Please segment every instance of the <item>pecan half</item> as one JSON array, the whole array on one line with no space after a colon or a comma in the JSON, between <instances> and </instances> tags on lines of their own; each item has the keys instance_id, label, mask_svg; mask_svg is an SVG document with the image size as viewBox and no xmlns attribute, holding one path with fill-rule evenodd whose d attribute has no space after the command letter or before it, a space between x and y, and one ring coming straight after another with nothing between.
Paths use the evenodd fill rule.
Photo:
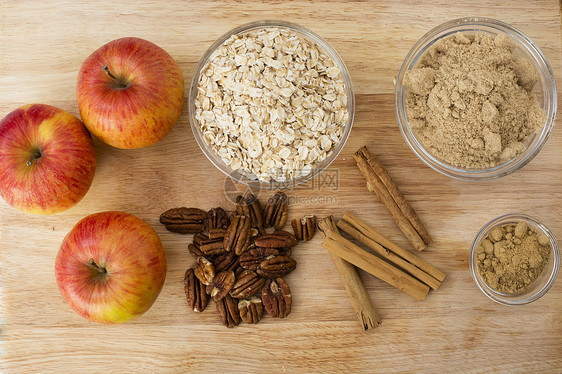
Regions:
<instances>
[{"instance_id":1,"label":"pecan half","mask_svg":"<svg viewBox=\"0 0 562 374\"><path fill-rule=\"evenodd\" d=\"M314 235L316 228L316 216L312 215L308 215L300 219L293 219L291 223L295 237L299 240L309 241Z\"/></svg>"},{"instance_id":2,"label":"pecan half","mask_svg":"<svg viewBox=\"0 0 562 374\"><path fill-rule=\"evenodd\" d=\"M271 248L256 247L251 249L250 249L245 253L240 256L240 265L242 268L255 271L260 263L269 257L277 256L279 253L277 249Z\"/></svg>"},{"instance_id":3,"label":"pecan half","mask_svg":"<svg viewBox=\"0 0 562 374\"><path fill-rule=\"evenodd\" d=\"M226 296L230 291L233 287L236 280L234 271L223 271L217 274L216 274L211 284L207 286L206 290L211 296L215 302L220 300Z\"/></svg>"},{"instance_id":4,"label":"pecan half","mask_svg":"<svg viewBox=\"0 0 562 374\"><path fill-rule=\"evenodd\" d=\"M226 232L226 228L210 228L209 230L208 228L209 236L208 234L209 239L223 239L225 236Z\"/></svg>"},{"instance_id":5,"label":"pecan half","mask_svg":"<svg viewBox=\"0 0 562 374\"><path fill-rule=\"evenodd\" d=\"M280 248L291 247L295 246L298 242L294 235L286 231L278 230L273 233L260 236L254 240L254 244L258 247L273 248Z\"/></svg>"},{"instance_id":6,"label":"pecan half","mask_svg":"<svg viewBox=\"0 0 562 374\"><path fill-rule=\"evenodd\" d=\"M228 215L224 209L220 207L211 209L207 213L207 228L209 232L213 229L225 229L229 226L230 222Z\"/></svg>"},{"instance_id":7,"label":"pecan half","mask_svg":"<svg viewBox=\"0 0 562 374\"><path fill-rule=\"evenodd\" d=\"M199 249L207 256L217 256L226 252L225 248L224 247L224 242L223 238L213 239L208 239L203 241L200 246Z\"/></svg>"},{"instance_id":8,"label":"pecan half","mask_svg":"<svg viewBox=\"0 0 562 374\"><path fill-rule=\"evenodd\" d=\"M211 284L215 275L215 271L213 263L204 257L202 255L196 259L195 275L199 280L199 281L205 285Z\"/></svg>"},{"instance_id":9,"label":"pecan half","mask_svg":"<svg viewBox=\"0 0 562 374\"><path fill-rule=\"evenodd\" d=\"M197 312L201 312L205 309L208 304L208 296L205 291L205 287L198 279L195 275L193 268L188 268L184 276L184 288L188 304L193 311Z\"/></svg>"},{"instance_id":10,"label":"pecan half","mask_svg":"<svg viewBox=\"0 0 562 374\"><path fill-rule=\"evenodd\" d=\"M199 249L201 245L204 241L208 240L209 238L206 234L202 233L198 233L193 236L193 244Z\"/></svg>"},{"instance_id":11,"label":"pecan half","mask_svg":"<svg viewBox=\"0 0 562 374\"><path fill-rule=\"evenodd\" d=\"M256 271L260 276L268 278L276 278L281 277L288 274L296 268L296 261L290 257L284 256L273 256L275 257L268 258L261 262Z\"/></svg>"},{"instance_id":12,"label":"pecan half","mask_svg":"<svg viewBox=\"0 0 562 374\"><path fill-rule=\"evenodd\" d=\"M196 208L179 207L181 208L173 208L166 211L160 215L160 223L164 224L167 230L174 232L185 234L193 234L201 232L205 229L205 225L206 211Z\"/></svg>"},{"instance_id":13,"label":"pecan half","mask_svg":"<svg viewBox=\"0 0 562 374\"><path fill-rule=\"evenodd\" d=\"M264 227L273 227L277 230L281 230L284 226L286 224L288 211L288 199L286 194L282 192L278 192L271 196L268 200L265 206L264 211Z\"/></svg>"},{"instance_id":14,"label":"pecan half","mask_svg":"<svg viewBox=\"0 0 562 374\"><path fill-rule=\"evenodd\" d=\"M188 246L188 250L191 255L195 258L197 259L200 256L204 256L204 253L199 250L194 244L189 244Z\"/></svg>"},{"instance_id":15,"label":"pecan half","mask_svg":"<svg viewBox=\"0 0 562 374\"><path fill-rule=\"evenodd\" d=\"M286 282L281 278L274 279L268 279L262 291L261 299L265 309L270 316L276 318L284 318L289 315L291 310L292 300L290 289Z\"/></svg>"},{"instance_id":16,"label":"pecan half","mask_svg":"<svg viewBox=\"0 0 562 374\"><path fill-rule=\"evenodd\" d=\"M216 302L216 308L220 318L222 322L226 327L231 328L236 327L240 322L240 316L237 301L233 299L230 295L226 295L224 298Z\"/></svg>"},{"instance_id":17,"label":"pecan half","mask_svg":"<svg viewBox=\"0 0 562 374\"><path fill-rule=\"evenodd\" d=\"M230 295L235 298L245 298L253 295L260 291L263 287L266 280L257 275L254 271L248 270L244 270L236 277L236 281L230 292Z\"/></svg>"},{"instance_id":18,"label":"pecan half","mask_svg":"<svg viewBox=\"0 0 562 374\"><path fill-rule=\"evenodd\" d=\"M244 196L240 195L236 197L236 210L239 216L243 216L242 215L250 218L250 223L251 227L259 228L263 228L263 216L261 206L257 198L253 194L248 192Z\"/></svg>"},{"instance_id":19,"label":"pecan half","mask_svg":"<svg viewBox=\"0 0 562 374\"><path fill-rule=\"evenodd\" d=\"M218 273L224 271L229 271L234 270L238 267L239 263L239 257L233 252L226 252L214 258L213 263L215 267L215 272Z\"/></svg>"},{"instance_id":20,"label":"pecan half","mask_svg":"<svg viewBox=\"0 0 562 374\"><path fill-rule=\"evenodd\" d=\"M234 251L237 255L241 255L243 253L247 250L250 243L250 220L245 216L235 216L232 220L227 230L224 240L224 249L227 251Z\"/></svg>"},{"instance_id":21,"label":"pecan half","mask_svg":"<svg viewBox=\"0 0 562 374\"><path fill-rule=\"evenodd\" d=\"M224 248L223 242L223 238L210 239L205 233L199 233L193 236L193 246L198 250L205 256L209 258L214 257L226 252Z\"/></svg>"},{"instance_id":22,"label":"pecan half","mask_svg":"<svg viewBox=\"0 0 562 374\"><path fill-rule=\"evenodd\" d=\"M255 296L246 301L246 299L238 301L238 307L241 319L246 323L250 324L254 324L259 322L263 316L263 306L262 302L260 298Z\"/></svg>"}]
</instances>

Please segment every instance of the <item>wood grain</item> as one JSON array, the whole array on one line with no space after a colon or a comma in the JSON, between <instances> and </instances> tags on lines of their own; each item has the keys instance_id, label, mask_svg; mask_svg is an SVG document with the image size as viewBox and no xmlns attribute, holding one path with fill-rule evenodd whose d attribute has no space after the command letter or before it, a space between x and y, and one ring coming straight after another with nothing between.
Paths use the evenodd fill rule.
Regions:
<instances>
[{"instance_id":1,"label":"wood grain","mask_svg":"<svg viewBox=\"0 0 562 374\"><path fill-rule=\"evenodd\" d=\"M15 373L69 372L166 373L221 370L231 372L392 372L559 372L562 365L562 282L559 278L547 295L531 305L505 308L487 299L473 283L468 270L468 252L476 232L489 220L507 212L524 212L539 218L562 239L562 132L559 121L543 151L523 170L497 181L474 183L456 181L432 171L413 155L400 135L394 115L393 79L410 47L429 29L447 20L466 15L495 17L516 26L536 42L552 65L558 84L562 88L561 63L560 6L557 1L480 1L473 4L458 0L412 1L102 1L0 1L0 118L22 104L38 102L58 106L76 115L75 80L81 64L90 53L108 41L126 35L148 39L167 50L180 64L188 88L195 64L215 39L231 28L256 19L285 19L319 32L344 58L353 79L357 102L354 128L345 148L329 170L311 182L287 192L291 198L290 219L308 214L341 216L348 209L400 246L411 248L382 204L369 193L351 155L365 143L380 159L435 240L420 257L448 274L441 287L421 303L361 271L361 275L384 323L372 331L362 332L329 254L320 247L320 234L293 251L299 267L287 277L293 296L293 311L285 321L265 317L257 326L240 326L232 330L222 327L213 308L199 315L189 311L183 293L183 272L194 263L187 251L187 237L167 232L158 222L158 215L168 208L184 205L207 209L219 205L229 206L228 198L240 187L232 184L204 158L191 133L185 104L181 119L164 141L140 150L117 150L96 141L98 166L91 190L77 206L59 215L42 217L23 214L0 201L0 371ZM159 299L143 317L119 327L97 325L80 318L65 304L57 289L53 271L55 255L65 234L85 215L104 210L122 210L138 215L158 231L166 250L169 267L167 279ZM270 193L262 191L259 198L266 198Z\"/></svg>"}]
</instances>

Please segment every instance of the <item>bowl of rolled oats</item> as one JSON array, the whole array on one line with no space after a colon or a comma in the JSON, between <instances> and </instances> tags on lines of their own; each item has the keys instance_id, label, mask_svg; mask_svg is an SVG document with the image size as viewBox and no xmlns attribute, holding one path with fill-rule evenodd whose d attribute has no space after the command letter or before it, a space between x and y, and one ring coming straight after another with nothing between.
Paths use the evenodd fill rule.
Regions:
<instances>
[{"instance_id":1,"label":"bowl of rolled oats","mask_svg":"<svg viewBox=\"0 0 562 374\"><path fill-rule=\"evenodd\" d=\"M191 84L189 98L189 113L192 131L201 150L216 167L234 180L252 186L264 188L283 188L304 182L316 176L331 164L344 146L351 130L354 114L354 94L349 72L340 56L322 37L298 25L281 21L260 21L239 26L220 37L206 52L197 66Z\"/></svg>"}]
</instances>

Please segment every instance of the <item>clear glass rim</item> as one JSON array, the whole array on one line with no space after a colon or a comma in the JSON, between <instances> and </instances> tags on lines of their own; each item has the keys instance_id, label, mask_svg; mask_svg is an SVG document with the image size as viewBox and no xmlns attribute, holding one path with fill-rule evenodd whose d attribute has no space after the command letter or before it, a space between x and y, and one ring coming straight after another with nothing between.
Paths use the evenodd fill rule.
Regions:
<instances>
[{"instance_id":1,"label":"clear glass rim","mask_svg":"<svg viewBox=\"0 0 562 374\"><path fill-rule=\"evenodd\" d=\"M428 32L417 41L408 53L401 67L397 78L395 90L395 112L401 133L411 150L427 165L440 173L455 179L470 181L483 181L495 179L508 175L519 170L529 163L540 151L544 146L550 135L554 126L557 108L557 94L555 78L550 65L541 51L525 34L508 24L494 19L482 17L467 17L452 20L439 25ZM547 104L545 110L547 114L542 130L531 142L525 151L517 157L507 162L488 169L466 169L457 167L440 160L432 155L415 137L408 123L405 112L403 79L406 72L413 67L416 62L426 49L438 40L452 33L460 31L478 31L487 32L487 30L479 29L479 26L487 27L506 34L521 48L531 55L540 69L537 73L541 75L546 83L544 90ZM459 26L466 27L466 30L456 30Z\"/></svg>"},{"instance_id":2,"label":"clear glass rim","mask_svg":"<svg viewBox=\"0 0 562 374\"><path fill-rule=\"evenodd\" d=\"M197 64L191 82L188 100L188 108L191 130L200 149L214 166L226 175L236 181L251 187L270 189L281 189L295 186L310 180L327 168L337 158L347 141L353 125L355 109L355 100L353 87L350 74L342 58L332 46L321 36L306 28L294 23L278 20L262 20L248 23L235 27L218 38L207 50ZM331 58L336 62L344 80L348 99L348 120L345 126L341 139L325 160L312 169L310 173L284 182L273 181L267 182L250 179L240 173L229 168L220 158L206 143L201 134L195 114L195 101L198 83L201 72L213 52L229 38L233 35L264 27L276 27L289 29L308 39L312 40L328 53Z\"/></svg>"},{"instance_id":3,"label":"clear glass rim","mask_svg":"<svg viewBox=\"0 0 562 374\"><path fill-rule=\"evenodd\" d=\"M521 213L510 213L498 217L485 224L475 237L470 251L469 264L472 278L480 290L490 299L500 304L509 306L524 305L535 301L545 295L555 282L560 266L560 253L558 243L553 233L539 220L529 215ZM524 221L538 228L549 238L552 250L551 255L553 258L553 269L544 285L537 291L521 299L511 299L507 296L493 289L484 282L477 269L477 265L474 259L476 255L476 249L480 243L494 227L504 224L518 222Z\"/></svg>"}]
</instances>

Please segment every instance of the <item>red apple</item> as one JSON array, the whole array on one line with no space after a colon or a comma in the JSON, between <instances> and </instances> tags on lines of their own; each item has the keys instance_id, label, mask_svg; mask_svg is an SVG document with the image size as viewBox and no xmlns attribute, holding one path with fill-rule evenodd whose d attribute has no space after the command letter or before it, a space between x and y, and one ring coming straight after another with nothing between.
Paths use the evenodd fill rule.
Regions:
<instances>
[{"instance_id":1,"label":"red apple","mask_svg":"<svg viewBox=\"0 0 562 374\"><path fill-rule=\"evenodd\" d=\"M93 180L96 165L95 152L91 135L80 120L66 111L49 105L33 104L20 107L10 113L0 121L0 195L12 206L26 212L38 214L49 214L61 212L73 206L81 200L89 189Z\"/></svg>"},{"instance_id":2,"label":"red apple","mask_svg":"<svg viewBox=\"0 0 562 374\"><path fill-rule=\"evenodd\" d=\"M92 214L79 221L65 237L57 255L55 263L55 276L61 294L68 304L80 315L92 321L102 323L122 323L142 315L149 309L159 295L165 280L167 267L165 254L159 237L149 225L134 215L122 212L113 211Z\"/></svg>"},{"instance_id":3,"label":"red apple","mask_svg":"<svg viewBox=\"0 0 562 374\"><path fill-rule=\"evenodd\" d=\"M104 45L89 56L82 65L77 78L77 99L81 117L88 129L97 137L104 142L115 147L127 149L145 147L162 139L172 128L179 119L183 105L184 91L184 83L182 74L176 62L166 51L151 42L137 38L128 37L115 40Z\"/></svg>"}]
</instances>

